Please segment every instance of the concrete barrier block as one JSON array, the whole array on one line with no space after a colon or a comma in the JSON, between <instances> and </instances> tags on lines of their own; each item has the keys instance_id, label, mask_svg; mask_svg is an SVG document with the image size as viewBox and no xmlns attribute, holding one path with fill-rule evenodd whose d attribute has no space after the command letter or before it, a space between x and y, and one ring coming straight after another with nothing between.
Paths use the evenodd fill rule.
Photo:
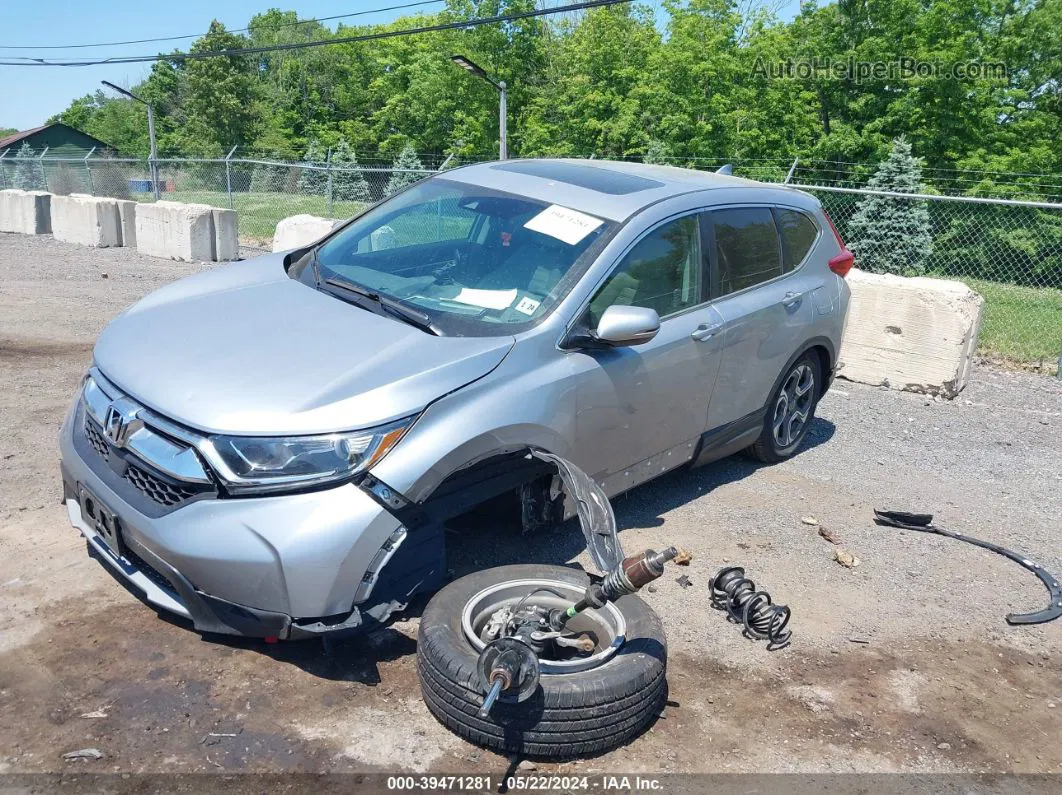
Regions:
<instances>
[{"instance_id":1,"label":"concrete barrier block","mask_svg":"<svg viewBox=\"0 0 1062 795\"><path fill-rule=\"evenodd\" d=\"M125 247L136 247L136 236L135 215L138 202L131 200L116 200L118 209L121 234L121 245Z\"/></svg>"},{"instance_id":2,"label":"concrete barrier block","mask_svg":"<svg viewBox=\"0 0 1062 795\"><path fill-rule=\"evenodd\" d=\"M239 259L238 217L236 211L229 209L213 208L214 242L214 258L218 261L233 261Z\"/></svg>"},{"instance_id":3,"label":"concrete barrier block","mask_svg":"<svg viewBox=\"0 0 1062 795\"><path fill-rule=\"evenodd\" d=\"M0 190L0 232L15 232L14 226L15 222L15 208L16 194L23 192L13 189Z\"/></svg>"},{"instance_id":4,"label":"concrete barrier block","mask_svg":"<svg viewBox=\"0 0 1062 795\"><path fill-rule=\"evenodd\" d=\"M160 201L153 203L143 203L135 209L135 232L138 251L151 256L188 261L212 261L214 257L214 230L212 206Z\"/></svg>"},{"instance_id":5,"label":"concrete barrier block","mask_svg":"<svg viewBox=\"0 0 1062 795\"><path fill-rule=\"evenodd\" d=\"M187 231L179 238L178 258L190 261L215 261L215 239L213 217L213 207L204 204L180 203L173 203L176 207L176 213L180 229Z\"/></svg>"},{"instance_id":6,"label":"concrete barrier block","mask_svg":"<svg viewBox=\"0 0 1062 795\"><path fill-rule=\"evenodd\" d=\"M51 233L51 219L50 210L52 194L44 191L27 191L23 207L23 233L37 235Z\"/></svg>"},{"instance_id":7,"label":"concrete barrier block","mask_svg":"<svg viewBox=\"0 0 1062 795\"><path fill-rule=\"evenodd\" d=\"M14 189L0 191L0 231L34 235L51 233L51 194L43 191L26 191Z\"/></svg>"},{"instance_id":8,"label":"concrete barrier block","mask_svg":"<svg viewBox=\"0 0 1062 795\"><path fill-rule=\"evenodd\" d=\"M961 282L939 279L872 274L853 269L846 278L852 294L840 359L845 363L839 375L849 380L897 389L954 397L966 386L972 362L984 299Z\"/></svg>"},{"instance_id":9,"label":"concrete barrier block","mask_svg":"<svg viewBox=\"0 0 1062 795\"><path fill-rule=\"evenodd\" d=\"M113 199L70 195L72 196L54 196L51 201L52 232L55 239L80 245L99 248L118 246L122 245L121 225L117 201Z\"/></svg>"},{"instance_id":10,"label":"concrete barrier block","mask_svg":"<svg viewBox=\"0 0 1062 795\"><path fill-rule=\"evenodd\" d=\"M272 248L274 252L298 248L314 243L330 232L340 221L304 214L284 218L277 224L273 240Z\"/></svg>"}]
</instances>

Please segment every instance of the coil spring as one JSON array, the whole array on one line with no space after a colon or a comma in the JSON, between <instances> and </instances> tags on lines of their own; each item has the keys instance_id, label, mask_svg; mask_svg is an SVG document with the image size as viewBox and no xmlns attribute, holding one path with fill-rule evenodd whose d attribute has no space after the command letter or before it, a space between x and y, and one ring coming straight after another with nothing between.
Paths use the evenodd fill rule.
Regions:
<instances>
[{"instance_id":1,"label":"coil spring","mask_svg":"<svg viewBox=\"0 0 1062 795\"><path fill-rule=\"evenodd\" d=\"M754 582L746 577L743 567L729 566L719 570L710 581L712 607L726 611L731 620L742 625L744 634L757 640L768 639L768 650L778 650L788 645L792 634L787 627L792 613L787 606L773 604L770 595L765 591L757 591Z\"/></svg>"},{"instance_id":2,"label":"coil spring","mask_svg":"<svg viewBox=\"0 0 1062 795\"><path fill-rule=\"evenodd\" d=\"M609 599L617 599L622 596L635 593L637 590L631 583L622 567L618 566L607 574L604 578L601 584L602 591L607 594Z\"/></svg>"}]
</instances>

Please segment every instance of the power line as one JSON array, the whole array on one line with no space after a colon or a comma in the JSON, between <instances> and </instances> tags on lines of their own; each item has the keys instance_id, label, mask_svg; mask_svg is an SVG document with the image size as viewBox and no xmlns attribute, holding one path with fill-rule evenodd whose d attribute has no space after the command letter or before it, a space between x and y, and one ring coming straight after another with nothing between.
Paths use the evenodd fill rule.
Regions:
<instances>
[{"instance_id":1,"label":"power line","mask_svg":"<svg viewBox=\"0 0 1062 795\"><path fill-rule=\"evenodd\" d=\"M305 42L298 42L243 48L230 48L224 50L121 57L82 61L52 61L39 58L23 57L19 60L0 61L0 66L44 66L77 67L101 65L194 60L218 57L236 57L276 51L283 51L377 40L417 34L475 27L580 10L629 3L634 0L585 0L560 7L541 9L404 29Z\"/></svg>"},{"instance_id":2,"label":"power line","mask_svg":"<svg viewBox=\"0 0 1062 795\"><path fill-rule=\"evenodd\" d=\"M184 35L113 42L90 44L42 45L0 45L0 49L10 50L75 49L120 46L135 44L165 42L197 38L202 37L202 33ZM414 2L363 11L278 24L270 26L262 26L271 30L362 16L389 11L406 9L445 2L445 0L422 0L418 2ZM250 27L229 30L230 33L243 33L252 31Z\"/></svg>"}]
</instances>

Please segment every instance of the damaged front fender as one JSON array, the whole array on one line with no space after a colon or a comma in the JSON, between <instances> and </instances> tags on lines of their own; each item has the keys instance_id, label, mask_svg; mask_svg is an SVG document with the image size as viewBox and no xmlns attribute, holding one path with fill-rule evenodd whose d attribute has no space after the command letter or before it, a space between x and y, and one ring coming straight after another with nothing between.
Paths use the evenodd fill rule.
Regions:
<instances>
[{"instance_id":1,"label":"damaged front fender","mask_svg":"<svg viewBox=\"0 0 1062 795\"><path fill-rule=\"evenodd\" d=\"M530 456L551 464L555 467L567 493L574 501L579 522L589 551L595 565L603 574L616 568L624 558L618 535L614 513L603 489L586 473L570 461L543 450L531 449Z\"/></svg>"}]
</instances>

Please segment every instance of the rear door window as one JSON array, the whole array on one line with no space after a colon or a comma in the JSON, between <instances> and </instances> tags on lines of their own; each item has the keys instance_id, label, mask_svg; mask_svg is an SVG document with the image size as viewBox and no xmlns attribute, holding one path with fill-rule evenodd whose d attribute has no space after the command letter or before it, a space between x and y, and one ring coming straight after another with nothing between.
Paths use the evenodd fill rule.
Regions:
<instances>
[{"instance_id":1,"label":"rear door window","mask_svg":"<svg viewBox=\"0 0 1062 795\"><path fill-rule=\"evenodd\" d=\"M783 270L788 273L800 265L808 254L818 235L819 229L809 216L802 212L786 208L775 208L774 213L782 243Z\"/></svg>"},{"instance_id":2,"label":"rear door window","mask_svg":"<svg viewBox=\"0 0 1062 795\"><path fill-rule=\"evenodd\" d=\"M714 237L715 259L715 296L720 297L760 284L782 275L783 271L779 238L771 210L767 207L742 207L710 211L709 215Z\"/></svg>"}]
</instances>

